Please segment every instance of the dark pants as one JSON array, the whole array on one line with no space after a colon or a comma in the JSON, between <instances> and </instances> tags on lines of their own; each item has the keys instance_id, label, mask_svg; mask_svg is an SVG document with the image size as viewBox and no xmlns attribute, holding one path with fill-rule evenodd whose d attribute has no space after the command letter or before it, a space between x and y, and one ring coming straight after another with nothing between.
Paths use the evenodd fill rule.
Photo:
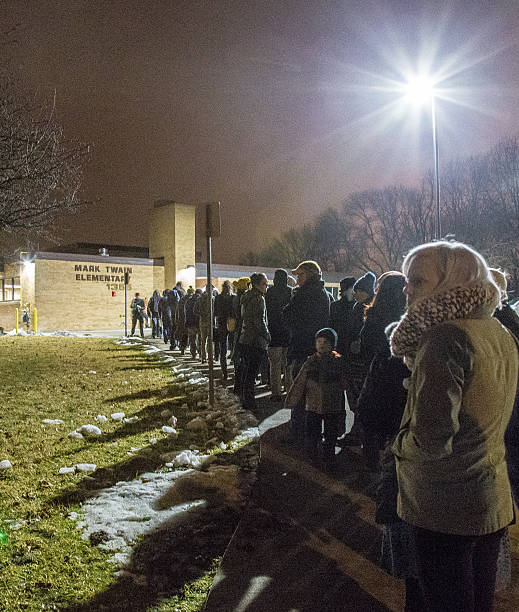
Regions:
<instances>
[{"instance_id":1,"label":"dark pants","mask_svg":"<svg viewBox=\"0 0 519 612\"><path fill-rule=\"evenodd\" d=\"M259 372L262 361L264 358L266 351L254 346L244 344L240 344L240 349L242 358L242 362L240 370L241 378L241 384L240 395L243 407L248 410L255 410L255 380Z\"/></svg>"},{"instance_id":2,"label":"dark pants","mask_svg":"<svg viewBox=\"0 0 519 612\"><path fill-rule=\"evenodd\" d=\"M163 317L162 321L163 323L163 337L164 343L166 343L170 342L171 336L171 331L172 323L171 318L167 317Z\"/></svg>"},{"instance_id":3,"label":"dark pants","mask_svg":"<svg viewBox=\"0 0 519 612\"><path fill-rule=\"evenodd\" d=\"M318 456L327 461L333 460L335 456L335 446L339 431L341 418L344 419L344 413L333 413L323 415L308 411L305 412L305 450L310 454L316 457ZM324 424L324 435L323 432L323 422Z\"/></svg>"},{"instance_id":4,"label":"dark pants","mask_svg":"<svg viewBox=\"0 0 519 612\"><path fill-rule=\"evenodd\" d=\"M154 312L152 318L152 337L154 338L158 338L161 336L162 332L160 322L159 314Z\"/></svg>"},{"instance_id":5,"label":"dark pants","mask_svg":"<svg viewBox=\"0 0 519 612\"><path fill-rule=\"evenodd\" d=\"M303 445L305 436L305 413L306 415L304 400L291 409L290 430L290 434L294 443ZM295 358L293 358L288 366L291 373L290 377L292 381L295 379L303 364L306 360L306 356Z\"/></svg>"},{"instance_id":6,"label":"dark pants","mask_svg":"<svg viewBox=\"0 0 519 612\"><path fill-rule=\"evenodd\" d=\"M497 561L500 543L504 530L482 536L466 536L450 535L414 527L413 531L415 539L420 583L423 591L427 612L491 612L494 599Z\"/></svg>"},{"instance_id":7,"label":"dark pants","mask_svg":"<svg viewBox=\"0 0 519 612\"><path fill-rule=\"evenodd\" d=\"M227 378L227 339L229 333L226 328L222 326L217 329L218 336L219 352L220 364L223 378Z\"/></svg>"},{"instance_id":8,"label":"dark pants","mask_svg":"<svg viewBox=\"0 0 519 612\"><path fill-rule=\"evenodd\" d=\"M137 321L139 322L140 333L141 337L144 337L143 324L143 316L136 315L132 315L132 325L131 334L132 336L135 332Z\"/></svg>"},{"instance_id":9,"label":"dark pants","mask_svg":"<svg viewBox=\"0 0 519 612\"><path fill-rule=\"evenodd\" d=\"M243 366L243 359L241 349L241 345L237 341L233 348L232 355L232 360L234 364L234 386L233 391L237 396L241 397L242 372Z\"/></svg>"},{"instance_id":10,"label":"dark pants","mask_svg":"<svg viewBox=\"0 0 519 612\"><path fill-rule=\"evenodd\" d=\"M188 345L188 333L186 328L182 325L177 325L176 336L179 344L179 348L182 355L183 355Z\"/></svg>"}]
</instances>

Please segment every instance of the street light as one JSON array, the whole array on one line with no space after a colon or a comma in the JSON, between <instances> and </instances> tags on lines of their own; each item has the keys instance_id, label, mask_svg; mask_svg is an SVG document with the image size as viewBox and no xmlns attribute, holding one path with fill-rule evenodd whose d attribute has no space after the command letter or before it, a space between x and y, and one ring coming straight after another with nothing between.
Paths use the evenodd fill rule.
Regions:
<instances>
[{"instance_id":1,"label":"street light","mask_svg":"<svg viewBox=\"0 0 519 612\"><path fill-rule=\"evenodd\" d=\"M414 76L404 85L403 89L406 99L413 103L421 106L430 103L431 107L434 160L434 170L435 186L434 191L436 207L436 236L439 241L441 238L441 224L440 191L439 164L439 151L435 101L436 94L433 81L427 77L421 76Z\"/></svg>"}]
</instances>

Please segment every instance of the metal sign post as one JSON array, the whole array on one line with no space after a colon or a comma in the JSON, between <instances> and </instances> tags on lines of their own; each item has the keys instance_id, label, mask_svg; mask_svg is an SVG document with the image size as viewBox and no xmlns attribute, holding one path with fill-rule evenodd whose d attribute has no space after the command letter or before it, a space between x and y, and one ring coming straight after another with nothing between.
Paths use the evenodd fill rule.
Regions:
<instances>
[{"instance_id":1,"label":"metal sign post","mask_svg":"<svg viewBox=\"0 0 519 612\"><path fill-rule=\"evenodd\" d=\"M208 354L209 376L209 405L214 408L214 371L213 348L213 320L214 316L213 299L212 274L212 237L216 237L220 236L220 202L206 204L206 227L207 249L207 282L206 289L209 293L209 311L208 313L209 319L208 323L209 327L208 341L209 340Z\"/></svg>"},{"instance_id":2,"label":"metal sign post","mask_svg":"<svg viewBox=\"0 0 519 612\"><path fill-rule=\"evenodd\" d=\"M127 333L127 289L129 278L129 273L125 271L124 276L124 301L125 307L124 311L125 331L125 338L128 334Z\"/></svg>"}]
</instances>

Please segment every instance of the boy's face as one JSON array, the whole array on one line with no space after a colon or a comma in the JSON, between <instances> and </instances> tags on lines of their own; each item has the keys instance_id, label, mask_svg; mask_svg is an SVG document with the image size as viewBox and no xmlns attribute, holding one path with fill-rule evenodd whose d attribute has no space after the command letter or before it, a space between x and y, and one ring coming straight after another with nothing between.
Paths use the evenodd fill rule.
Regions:
<instances>
[{"instance_id":1,"label":"boy's face","mask_svg":"<svg viewBox=\"0 0 519 612\"><path fill-rule=\"evenodd\" d=\"M333 349L332 350L332 345L330 343L326 338L322 337L318 337L317 339L316 337L316 352L320 355L325 355L331 353Z\"/></svg>"}]
</instances>

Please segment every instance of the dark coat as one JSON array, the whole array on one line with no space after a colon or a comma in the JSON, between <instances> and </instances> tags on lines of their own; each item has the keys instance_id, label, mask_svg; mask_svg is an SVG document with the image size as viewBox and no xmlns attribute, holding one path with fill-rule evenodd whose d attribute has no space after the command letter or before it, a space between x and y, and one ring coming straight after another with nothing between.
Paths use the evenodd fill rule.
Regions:
<instances>
[{"instance_id":1,"label":"dark coat","mask_svg":"<svg viewBox=\"0 0 519 612\"><path fill-rule=\"evenodd\" d=\"M190 328L199 326L199 316L194 312L197 301L199 299L199 295L195 293L188 298L185 303L184 310L184 318L185 326Z\"/></svg>"},{"instance_id":2,"label":"dark coat","mask_svg":"<svg viewBox=\"0 0 519 612\"><path fill-rule=\"evenodd\" d=\"M132 318L137 318L142 320L145 308L145 301L141 298L133 298L130 306L132 313Z\"/></svg>"},{"instance_id":3,"label":"dark coat","mask_svg":"<svg viewBox=\"0 0 519 612\"><path fill-rule=\"evenodd\" d=\"M168 291L167 297L168 307L171 313L172 320L176 319L175 318L176 311L180 297L176 289L173 289Z\"/></svg>"},{"instance_id":4,"label":"dark coat","mask_svg":"<svg viewBox=\"0 0 519 612\"><path fill-rule=\"evenodd\" d=\"M283 318L283 309L289 304L292 293L291 289L285 284L277 284L275 278L274 285L269 288L265 297L269 330L271 335L270 347L288 347L290 338L290 332Z\"/></svg>"},{"instance_id":5,"label":"dark coat","mask_svg":"<svg viewBox=\"0 0 519 612\"><path fill-rule=\"evenodd\" d=\"M290 338L288 356L290 360L303 359L315 352L315 333L321 329L328 326L330 307L333 298L324 287L324 281L316 279L306 283L301 287L295 289L289 303L283 310L283 319L290 331Z\"/></svg>"},{"instance_id":6,"label":"dark coat","mask_svg":"<svg viewBox=\"0 0 519 612\"><path fill-rule=\"evenodd\" d=\"M185 305L187 301L190 297L187 293L181 297L176 309L175 320L176 325L182 330L185 326Z\"/></svg>"},{"instance_id":7,"label":"dark coat","mask_svg":"<svg viewBox=\"0 0 519 612\"><path fill-rule=\"evenodd\" d=\"M340 299L330 304L330 311L329 326L336 331L338 335L337 350L338 354L346 355L349 349L348 340L349 319L350 319L355 302L347 300L345 295Z\"/></svg>"},{"instance_id":8,"label":"dark coat","mask_svg":"<svg viewBox=\"0 0 519 612\"><path fill-rule=\"evenodd\" d=\"M267 326L265 300L260 291L256 288L252 288L245 293L241 299L241 315L242 323L239 343L255 347L266 350L270 341L270 334Z\"/></svg>"},{"instance_id":9,"label":"dark coat","mask_svg":"<svg viewBox=\"0 0 519 612\"><path fill-rule=\"evenodd\" d=\"M503 325L519 340L519 316L513 308L506 302L502 304L502 308L495 311L494 315L501 323Z\"/></svg>"},{"instance_id":10,"label":"dark coat","mask_svg":"<svg viewBox=\"0 0 519 612\"><path fill-rule=\"evenodd\" d=\"M159 305L161 297L160 293L157 289L153 293L153 294L148 303L148 308L156 317L159 313Z\"/></svg>"},{"instance_id":11,"label":"dark coat","mask_svg":"<svg viewBox=\"0 0 519 612\"><path fill-rule=\"evenodd\" d=\"M376 331L376 325L373 325L373 339L378 343L357 404L355 414L360 420L366 432L376 435L387 442L387 447L383 455L381 463L381 470L376 499L376 514L375 519L377 523L390 524L400 520L397 514L397 503L398 487L395 460L390 448L394 436L398 433L407 398L407 392L403 381L412 375L402 360L391 355L388 339L384 332L382 339ZM368 329L371 335L371 324Z\"/></svg>"},{"instance_id":12,"label":"dark coat","mask_svg":"<svg viewBox=\"0 0 519 612\"><path fill-rule=\"evenodd\" d=\"M233 295L229 293L229 294L220 293L220 294L216 296L214 304L214 314L218 328L225 328L227 323L227 319L234 316L233 311Z\"/></svg>"},{"instance_id":13,"label":"dark coat","mask_svg":"<svg viewBox=\"0 0 519 612\"><path fill-rule=\"evenodd\" d=\"M512 414L505 433L505 439L507 470L512 491L516 504L519 505L519 382ZM519 349L519 317L513 308L508 303L504 303L502 309L496 311L494 315L514 336L516 343Z\"/></svg>"}]
</instances>

